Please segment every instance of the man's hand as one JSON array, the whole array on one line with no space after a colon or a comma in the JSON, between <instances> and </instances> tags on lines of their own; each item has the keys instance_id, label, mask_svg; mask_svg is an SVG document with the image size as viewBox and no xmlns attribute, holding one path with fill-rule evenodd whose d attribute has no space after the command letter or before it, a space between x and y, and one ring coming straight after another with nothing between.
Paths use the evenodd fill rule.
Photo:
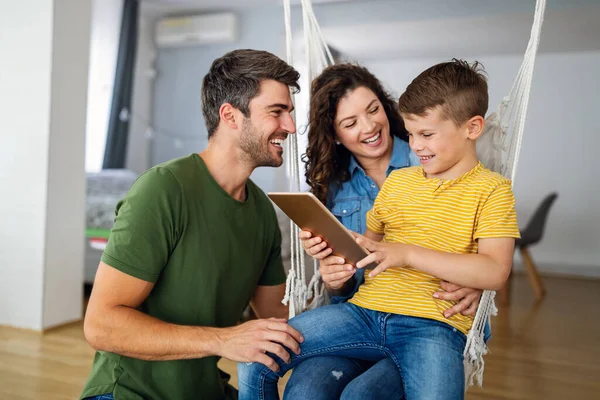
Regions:
<instances>
[{"instance_id":1,"label":"man's hand","mask_svg":"<svg viewBox=\"0 0 600 400\"><path fill-rule=\"evenodd\" d=\"M356 270L351 264L345 264L345 260L343 258L336 256L329 256L319 262L319 271L322 279L326 286L331 290L341 290L345 284L354 274Z\"/></svg>"},{"instance_id":2,"label":"man's hand","mask_svg":"<svg viewBox=\"0 0 600 400\"><path fill-rule=\"evenodd\" d=\"M448 309L444 312L444 316L448 318L459 313L466 316L475 314L477 310L481 296L483 292L482 290L463 287L446 281L441 281L441 285L442 291L435 292L432 297L444 300L459 301L459 303Z\"/></svg>"},{"instance_id":3,"label":"man's hand","mask_svg":"<svg viewBox=\"0 0 600 400\"><path fill-rule=\"evenodd\" d=\"M283 345L290 349L296 354L300 354L300 345L304 340L301 334L286 323L285 319L270 318L266 319L250 321L234 327L222 329L217 335L218 341L220 345L217 354L222 357L238 362L260 362L275 372L279 370L278 364L264 353L268 352L276 355L286 363L290 363L290 355Z\"/></svg>"},{"instance_id":4,"label":"man's hand","mask_svg":"<svg viewBox=\"0 0 600 400\"><path fill-rule=\"evenodd\" d=\"M369 273L369 277L373 277L391 267L404 267L407 263L407 253L408 245L397 243L389 243L377 242L355 232L351 232L356 239L357 243L367 249L371 253L366 257L364 258L356 264L356 268L363 268L372 263L379 264Z\"/></svg>"}]
</instances>

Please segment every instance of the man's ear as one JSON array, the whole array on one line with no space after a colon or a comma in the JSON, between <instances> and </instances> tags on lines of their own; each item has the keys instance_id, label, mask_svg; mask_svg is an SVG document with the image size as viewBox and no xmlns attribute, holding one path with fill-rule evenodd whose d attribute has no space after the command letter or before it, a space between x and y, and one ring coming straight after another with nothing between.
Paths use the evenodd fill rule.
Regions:
<instances>
[{"instance_id":1,"label":"man's ear","mask_svg":"<svg viewBox=\"0 0 600 400\"><path fill-rule=\"evenodd\" d=\"M470 140L476 140L483 132L484 127L485 123L485 119L481 116L474 116L466 123L466 127L468 131L467 135Z\"/></svg>"},{"instance_id":2,"label":"man's ear","mask_svg":"<svg viewBox=\"0 0 600 400\"><path fill-rule=\"evenodd\" d=\"M231 129L238 129L241 125L241 113L239 110L229 103L225 103L221 105L219 110L220 120L221 122Z\"/></svg>"}]
</instances>

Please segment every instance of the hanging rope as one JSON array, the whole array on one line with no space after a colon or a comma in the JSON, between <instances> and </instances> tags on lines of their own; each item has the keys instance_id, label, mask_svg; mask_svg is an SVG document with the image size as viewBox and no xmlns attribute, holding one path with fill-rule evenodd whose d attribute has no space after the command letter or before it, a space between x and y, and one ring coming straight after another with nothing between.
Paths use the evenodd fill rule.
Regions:
<instances>
[{"instance_id":1,"label":"hanging rope","mask_svg":"<svg viewBox=\"0 0 600 400\"><path fill-rule=\"evenodd\" d=\"M523 60L509 93L500 103L496 112L491 114L486 120L485 132L477 143L478 156L486 167L510 178L514 184L522 140L531 87L533 73L541 32L546 4L546 0L537 0L531 34ZM495 291L484 291L471 329L468 335L464 353L466 389L475 382L481 386L484 366L483 356L488 352L484 337L485 324L490 322L490 316L498 314L494 301ZM304 253L298 238L298 229L292 221L290 225L291 241L291 269L288 276L284 303L290 305L290 318L305 310L308 298L321 296L324 291L323 285L319 289L320 279L315 261L315 274L307 287L304 272ZM313 80L325 66L334 64L334 60L322 34L314 13L310 0L301 0L306 58L309 82ZM300 155L296 135L291 135L290 140L286 141L289 156L288 173L290 180L290 191L300 191ZM284 6L287 60L293 66L292 51L291 16L290 0L283 0ZM319 301L313 301L311 308L318 306Z\"/></svg>"},{"instance_id":2,"label":"hanging rope","mask_svg":"<svg viewBox=\"0 0 600 400\"><path fill-rule=\"evenodd\" d=\"M290 241L291 265L286 284L286 293L282 303L289 305L289 317L291 318L308 308L308 301L312 299L311 308L321 304L325 294L318 270L318 265L316 261L313 262L313 275L309 283L306 282L305 261L305 255L298 235L300 229L290 220ZM307 0L301 0L304 40L306 45L305 54L308 72L308 81L311 82L322 70L325 66L333 64L333 56L324 41L313 10L311 2ZM290 135L286 141L287 159L287 171L289 179L289 192L298 192L302 189L300 183L301 169L301 154L305 151L299 149L297 135ZM291 17L291 9L290 0L283 0L286 38L286 50L287 62L294 66L292 42ZM292 100L295 104L295 97L292 92Z\"/></svg>"},{"instance_id":3,"label":"hanging rope","mask_svg":"<svg viewBox=\"0 0 600 400\"><path fill-rule=\"evenodd\" d=\"M486 143L487 147L484 152L488 154L490 159L482 160L485 165L511 179L513 186L516 174L522 142L535 62L539 44L546 5L546 0L537 0L532 28L529 41L523 60L508 96L501 101L497 113L492 114L487 121L490 125L482 137L488 136ZM483 356L488 353L484 338L485 322L491 322L491 315L497 315L497 309L494 302L495 292L485 290L483 294L474 321L473 326L468 335L464 355L466 388L476 382L480 387L483 382L484 361Z\"/></svg>"}]
</instances>

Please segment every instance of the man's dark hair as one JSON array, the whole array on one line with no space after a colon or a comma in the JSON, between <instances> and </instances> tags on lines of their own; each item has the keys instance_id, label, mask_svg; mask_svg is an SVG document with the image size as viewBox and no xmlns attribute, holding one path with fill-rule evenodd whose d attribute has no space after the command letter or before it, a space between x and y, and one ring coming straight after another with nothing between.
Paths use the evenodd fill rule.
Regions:
<instances>
[{"instance_id":1,"label":"man's dark hair","mask_svg":"<svg viewBox=\"0 0 600 400\"><path fill-rule=\"evenodd\" d=\"M270 52L248 49L241 49L232 51L217 59L213 62L208 73L203 79L202 90L202 111L205 119L209 139L213 136L219 124L220 118L219 111L222 104L229 103L242 112L245 117L249 117L249 102L259 94L261 81L268 80L275 80L293 88L296 92L300 89L298 84L299 74L294 68Z\"/></svg>"}]
</instances>

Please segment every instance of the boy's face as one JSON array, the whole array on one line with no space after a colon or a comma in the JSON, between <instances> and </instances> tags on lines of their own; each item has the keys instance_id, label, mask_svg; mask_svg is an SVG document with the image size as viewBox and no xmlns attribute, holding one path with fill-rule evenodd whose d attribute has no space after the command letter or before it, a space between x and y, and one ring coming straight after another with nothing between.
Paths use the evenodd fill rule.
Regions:
<instances>
[{"instance_id":1,"label":"boy's face","mask_svg":"<svg viewBox=\"0 0 600 400\"><path fill-rule=\"evenodd\" d=\"M480 131L473 134L473 118L458 127L452 119L444 119L441 105L429 110L422 116L411 114L403 116L406 128L409 133L409 143L412 150L419 157L425 173L428 178L455 179L467 172L476 165L477 161L475 149L475 140ZM484 121L482 117L473 117L478 120Z\"/></svg>"}]
</instances>

